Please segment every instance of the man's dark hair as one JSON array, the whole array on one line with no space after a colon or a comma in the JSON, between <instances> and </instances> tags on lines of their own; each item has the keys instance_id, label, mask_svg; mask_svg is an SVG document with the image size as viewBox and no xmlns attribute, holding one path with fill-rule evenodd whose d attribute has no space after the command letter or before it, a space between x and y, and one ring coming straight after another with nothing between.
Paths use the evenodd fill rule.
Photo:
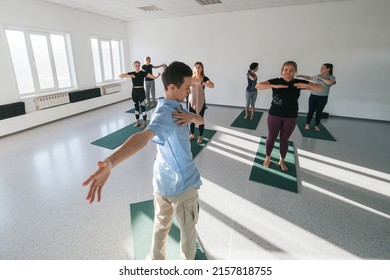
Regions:
<instances>
[{"instance_id":1,"label":"man's dark hair","mask_svg":"<svg viewBox=\"0 0 390 280\"><path fill-rule=\"evenodd\" d=\"M168 91L168 85L173 84L178 88L180 88L184 82L184 78L187 77L192 77L192 70L189 66L184 63L176 61L174 61L165 69L162 75L162 80L164 85L164 89Z\"/></svg>"}]
</instances>

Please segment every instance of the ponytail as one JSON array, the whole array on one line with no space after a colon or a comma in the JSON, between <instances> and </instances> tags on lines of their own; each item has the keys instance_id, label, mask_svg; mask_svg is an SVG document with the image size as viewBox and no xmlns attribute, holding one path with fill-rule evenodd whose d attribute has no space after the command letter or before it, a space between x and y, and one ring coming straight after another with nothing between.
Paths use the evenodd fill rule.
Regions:
<instances>
[{"instance_id":1,"label":"ponytail","mask_svg":"<svg viewBox=\"0 0 390 280\"><path fill-rule=\"evenodd\" d=\"M332 75L333 75L333 64L329 63L325 63L324 65L328 70L329 68L329 74Z\"/></svg>"}]
</instances>

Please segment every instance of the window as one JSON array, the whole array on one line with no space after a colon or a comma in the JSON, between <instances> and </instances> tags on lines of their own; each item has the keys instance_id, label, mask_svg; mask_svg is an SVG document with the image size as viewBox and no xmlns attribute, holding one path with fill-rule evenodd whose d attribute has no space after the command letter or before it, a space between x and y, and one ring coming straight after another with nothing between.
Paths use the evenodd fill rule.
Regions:
<instances>
[{"instance_id":1,"label":"window","mask_svg":"<svg viewBox=\"0 0 390 280\"><path fill-rule=\"evenodd\" d=\"M6 34L19 92L23 96L35 94L45 93L74 88L75 84L73 61L71 60L70 43L70 35L66 33L51 32L36 30L30 30L18 28L6 28Z\"/></svg>"},{"instance_id":2,"label":"window","mask_svg":"<svg viewBox=\"0 0 390 280\"><path fill-rule=\"evenodd\" d=\"M105 83L120 80L119 76L122 72L123 66L123 44L122 40L109 39L99 38L91 38L91 42L95 73L96 83Z\"/></svg>"}]
</instances>

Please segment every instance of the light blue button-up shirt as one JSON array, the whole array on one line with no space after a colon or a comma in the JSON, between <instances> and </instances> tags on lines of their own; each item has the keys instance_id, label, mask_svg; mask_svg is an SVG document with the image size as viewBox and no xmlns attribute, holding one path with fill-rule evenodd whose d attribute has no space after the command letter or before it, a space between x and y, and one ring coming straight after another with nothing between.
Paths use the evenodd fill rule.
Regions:
<instances>
[{"instance_id":1,"label":"light blue button-up shirt","mask_svg":"<svg viewBox=\"0 0 390 280\"><path fill-rule=\"evenodd\" d=\"M154 166L153 186L155 191L164 196L177 196L183 193L192 187L198 188L202 183L200 179L200 175L195 165L191 151L191 147L189 139L189 131L188 126L181 127L175 123L176 120L172 116L178 107L184 110L178 101L170 99L159 99L158 104L151 118L150 124L146 127L156 135L150 140L157 143L157 154Z\"/></svg>"}]
</instances>

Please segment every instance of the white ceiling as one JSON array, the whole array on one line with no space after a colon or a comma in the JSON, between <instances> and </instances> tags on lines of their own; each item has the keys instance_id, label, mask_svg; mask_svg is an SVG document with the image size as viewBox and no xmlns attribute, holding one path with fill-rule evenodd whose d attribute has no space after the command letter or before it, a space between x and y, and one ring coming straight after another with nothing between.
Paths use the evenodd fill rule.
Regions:
<instances>
[{"instance_id":1,"label":"white ceiling","mask_svg":"<svg viewBox=\"0 0 390 280\"><path fill-rule=\"evenodd\" d=\"M37 0L43 2L47 2L67 7L124 21L136 21L189 16L216 13L224 13L245 10L260 9L285 6L303 5L317 3L345 1L353 1L351 0L219 0L223 3L202 6L196 0ZM138 7L155 6L163 10L153 12L145 12Z\"/></svg>"}]
</instances>

